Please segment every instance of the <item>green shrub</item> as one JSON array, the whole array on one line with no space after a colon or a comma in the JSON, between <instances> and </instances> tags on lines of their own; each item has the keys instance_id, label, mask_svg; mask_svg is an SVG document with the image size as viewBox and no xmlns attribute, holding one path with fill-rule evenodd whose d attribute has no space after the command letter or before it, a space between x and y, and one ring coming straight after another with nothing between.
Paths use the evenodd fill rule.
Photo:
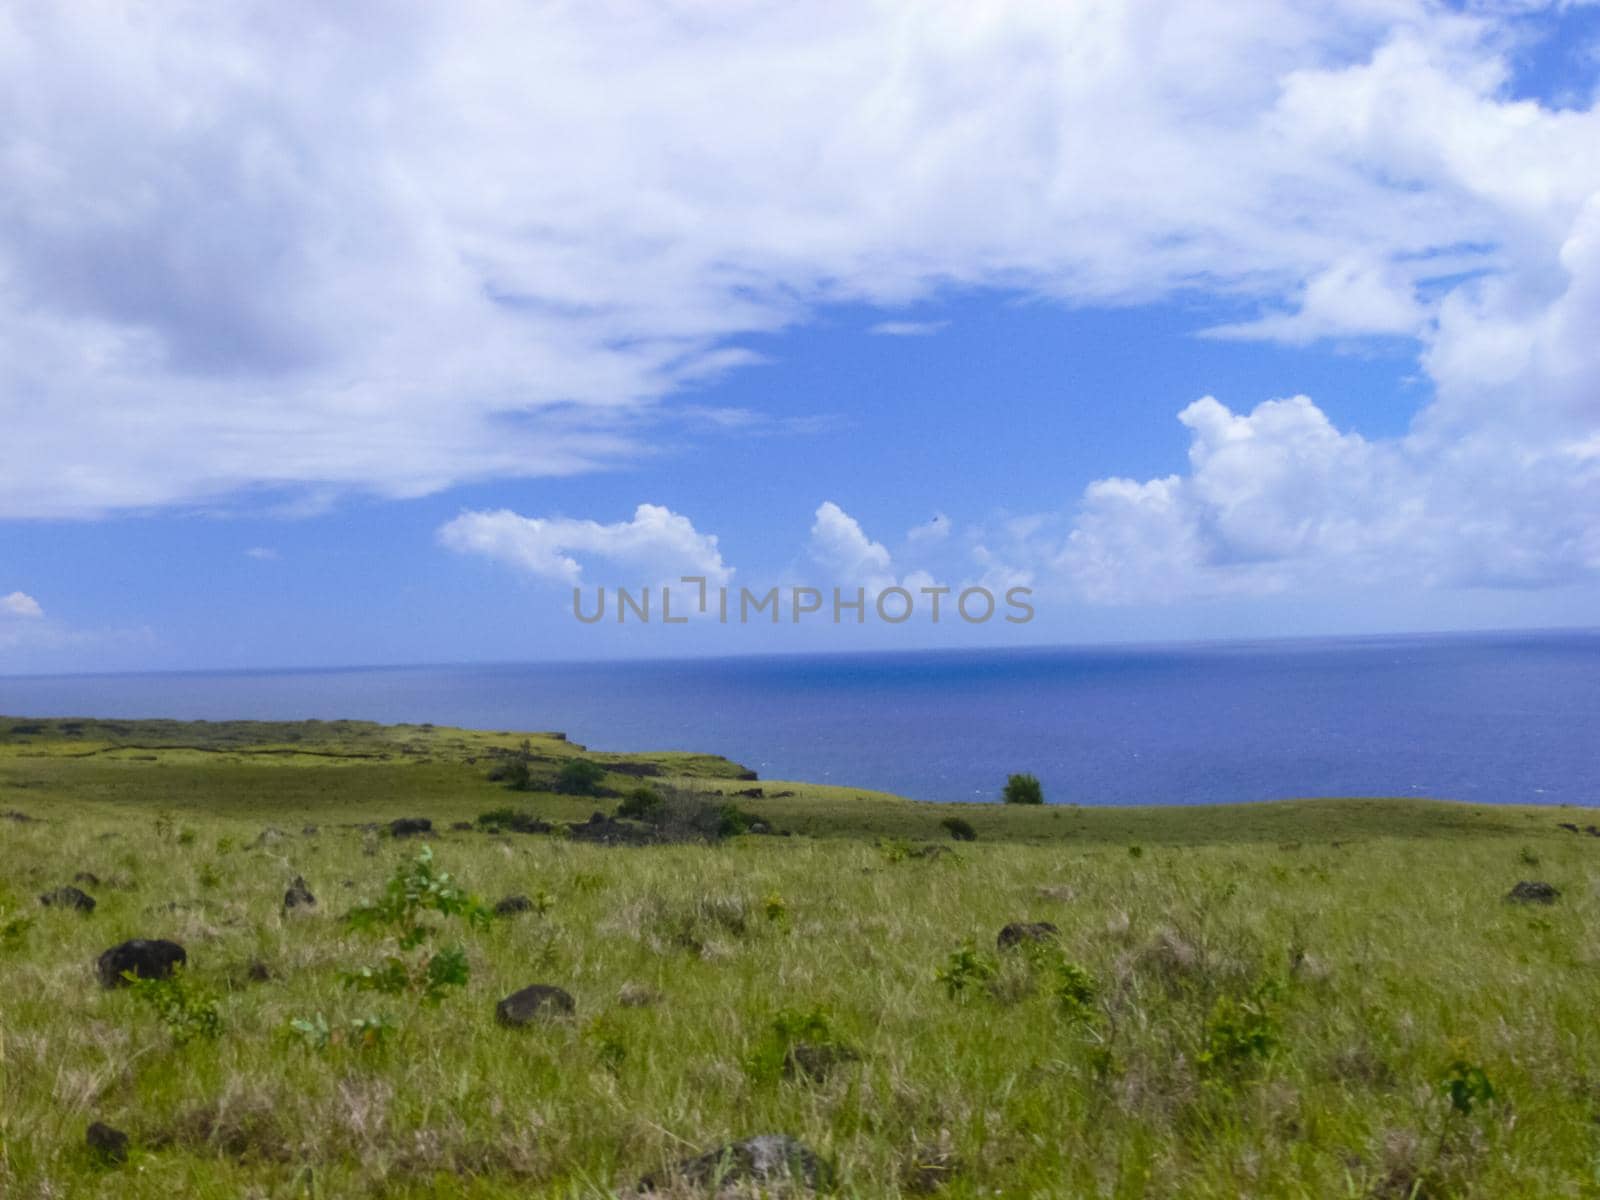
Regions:
<instances>
[{"instance_id":1,"label":"green shrub","mask_svg":"<svg viewBox=\"0 0 1600 1200\"><path fill-rule=\"evenodd\" d=\"M1496 1099L1496 1093L1485 1071L1479 1066L1459 1059L1450 1063L1440 1081L1440 1086L1450 1100L1453 1111L1462 1115L1470 1115L1476 1105L1489 1103Z\"/></svg>"},{"instance_id":2,"label":"green shrub","mask_svg":"<svg viewBox=\"0 0 1600 1200\"><path fill-rule=\"evenodd\" d=\"M615 815L620 818L643 820L649 820L661 811L664 803L659 793L647 786L641 786L630 790L619 805Z\"/></svg>"},{"instance_id":3,"label":"green shrub","mask_svg":"<svg viewBox=\"0 0 1600 1200\"><path fill-rule=\"evenodd\" d=\"M216 999L191 986L183 970L177 970L168 978L137 978L130 972L124 976L130 981L130 993L137 1001L153 1008L176 1042L181 1045L199 1037L214 1038L220 1033L221 1025Z\"/></svg>"},{"instance_id":4,"label":"green shrub","mask_svg":"<svg viewBox=\"0 0 1600 1200\"><path fill-rule=\"evenodd\" d=\"M973 826L967 821L960 817L952 816L941 820L941 827L945 829L954 840L971 842L977 840L977 835Z\"/></svg>"},{"instance_id":5,"label":"green shrub","mask_svg":"<svg viewBox=\"0 0 1600 1200\"><path fill-rule=\"evenodd\" d=\"M1278 1021L1271 1005L1271 989L1259 988L1251 996L1240 998L1225 995L1217 999L1205 1023L1202 1049L1197 1059L1203 1070L1215 1072L1238 1071L1270 1056L1279 1043Z\"/></svg>"},{"instance_id":6,"label":"green shrub","mask_svg":"<svg viewBox=\"0 0 1600 1200\"><path fill-rule=\"evenodd\" d=\"M1002 799L1007 804L1030 805L1040 805L1044 803L1042 788L1038 779L1030 773L1011 774L1002 792Z\"/></svg>"},{"instance_id":7,"label":"green shrub","mask_svg":"<svg viewBox=\"0 0 1600 1200\"><path fill-rule=\"evenodd\" d=\"M431 847L424 846L414 860L397 867L378 902L358 906L349 913L348 921L357 929L390 928L396 932L403 950L414 948L428 936L429 929L419 921L423 913L431 911L442 915L460 917L472 925L487 925L492 916L491 911L457 885L449 873L436 870Z\"/></svg>"},{"instance_id":8,"label":"green shrub","mask_svg":"<svg viewBox=\"0 0 1600 1200\"><path fill-rule=\"evenodd\" d=\"M584 796L593 796L599 794L599 786L604 777L604 769L598 764L582 758L572 758L563 763L557 774L554 790L562 794Z\"/></svg>"},{"instance_id":9,"label":"green shrub","mask_svg":"<svg viewBox=\"0 0 1600 1200\"><path fill-rule=\"evenodd\" d=\"M945 966L936 972L936 980L944 985L947 993L952 999L965 997L969 988L988 983L997 976L1000 966L992 955L977 950L975 944L969 940L950 955Z\"/></svg>"},{"instance_id":10,"label":"green shrub","mask_svg":"<svg viewBox=\"0 0 1600 1200\"><path fill-rule=\"evenodd\" d=\"M825 1059L840 1060L857 1056L837 1035L825 1010L819 1006L807 1010L785 1009L776 1014L765 1033L745 1062L746 1071L756 1082L769 1083L795 1071L794 1054L796 1046L804 1044L810 1053Z\"/></svg>"}]
</instances>

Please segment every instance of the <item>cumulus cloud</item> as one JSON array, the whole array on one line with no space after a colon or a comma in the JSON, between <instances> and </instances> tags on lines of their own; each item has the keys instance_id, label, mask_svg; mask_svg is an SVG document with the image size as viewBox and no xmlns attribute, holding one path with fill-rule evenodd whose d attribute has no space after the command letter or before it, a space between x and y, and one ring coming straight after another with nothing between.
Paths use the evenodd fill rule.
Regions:
<instances>
[{"instance_id":1,"label":"cumulus cloud","mask_svg":"<svg viewBox=\"0 0 1600 1200\"><path fill-rule=\"evenodd\" d=\"M585 563L600 559L610 573L595 582L630 587L675 583L684 575L705 577L712 587L728 583L734 570L723 562L716 535L699 533L688 518L659 505L639 504L631 520L609 524L579 519L526 517L507 510L465 512L439 529L439 541L449 549L501 561L539 579L577 585L584 580Z\"/></svg>"},{"instance_id":2,"label":"cumulus cloud","mask_svg":"<svg viewBox=\"0 0 1600 1200\"><path fill-rule=\"evenodd\" d=\"M44 614L43 609L33 597L19 590L0 597L0 618L7 617L30 619L41 619Z\"/></svg>"},{"instance_id":3,"label":"cumulus cloud","mask_svg":"<svg viewBox=\"0 0 1600 1200\"><path fill-rule=\"evenodd\" d=\"M496 477L570 474L646 452L661 398L755 360L736 335L781 329L836 301L899 309L956 287L988 287L1073 303L1132 303L1200 289L1262 310L1233 335L1290 338L1412 332L1433 321L1522 321L1558 264L1555 253L1595 185L1600 136L1593 110L1558 113L1506 98L1498 18L1463 15L1423 0L1252 0L1223 6L913 0L797 7L755 0L713 6L483 3L390 12L306 3L30 6L0 15L0 426L0 517L76 516L243 496L295 502L352 488L405 497ZM1461 290L1463 277L1509 271L1505 301Z\"/></svg>"},{"instance_id":4,"label":"cumulus cloud","mask_svg":"<svg viewBox=\"0 0 1600 1200\"><path fill-rule=\"evenodd\" d=\"M868 538L857 520L832 501L825 501L816 510L808 544L810 558L828 573L830 579L875 591L895 585L890 553L884 545Z\"/></svg>"},{"instance_id":5,"label":"cumulus cloud","mask_svg":"<svg viewBox=\"0 0 1600 1200\"><path fill-rule=\"evenodd\" d=\"M25 592L11 592L11 595L0 595L0 618L7 617L36 619L45 616L45 610L38 605L38 601Z\"/></svg>"}]
</instances>

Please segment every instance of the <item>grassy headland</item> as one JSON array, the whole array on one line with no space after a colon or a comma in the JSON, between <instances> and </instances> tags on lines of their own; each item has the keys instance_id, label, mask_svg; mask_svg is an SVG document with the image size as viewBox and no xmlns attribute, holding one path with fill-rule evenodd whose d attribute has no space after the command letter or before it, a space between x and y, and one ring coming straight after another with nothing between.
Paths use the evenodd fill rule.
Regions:
<instances>
[{"instance_id":1,"label":"grassy headland","mask_svg":"<svg viewBox=\"0 0 1600 1200\"><path fill-rule=\"evenodd\" d=\"M7 1196L608 1196L655 1175L659 1194L706 1194L671 1167L748 1134L786 1133L817 1151L838 1194L865 1196L1585 1196L1595 1194L1600 1104L1600 1026L1594 1020L1597 841L1573 811L1378 799L1181 808L939 806L845 788L747 779L740 765L705 754L593 754L559 736L354 723L185 723L0 719L0 1192ZM101 950L130 937L174 939L189 955L176 985L102 989L93 969ZM616 809L643 786L683 812L738 810L733 825L605 823L661 844L606 846L567 826ZM536 982L565 989L576 1012L515 1029L496 1024L495 1002ZM1002 951L995 935L1010 922L1050 922L1056 935ZM129 1134L126 1162L84 1144L93 1120ZM597 796L560 793L563 765L598 763ZM1502 898L1521 879L1554 883L1556 903L1524 906ZM69 885L95 899L92 913L37 899ZM389 821L428 817L429 835L394 837ZM317 901L286 910L284 894L298 876ZM978 840L952 841L943 821L967 820Z\"/></svg>"}]
</instances>

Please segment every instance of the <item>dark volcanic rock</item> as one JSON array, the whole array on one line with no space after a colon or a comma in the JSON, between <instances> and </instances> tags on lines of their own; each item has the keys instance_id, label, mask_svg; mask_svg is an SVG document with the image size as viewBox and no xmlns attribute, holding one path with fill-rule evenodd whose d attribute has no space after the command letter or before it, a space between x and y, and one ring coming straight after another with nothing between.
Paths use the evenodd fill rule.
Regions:
<instances>
[{"instance_id":1,"label":"dark volcanic rock","mask_svg":"<svg viewBox=\"0 0 1600 1200\"><path fill-rule=\"evenodd\" d=\"M659 764L641 761L622 760L604 764L607 771L632 777L657 777L663 775L663 769Z\"/></svg>"},{"instance_id":2,"label":"dark volcanic rock","mask_svg":"<svg viewBox=\"0 0 1600 1200\"><path fill-rule=\"evenodd\" d=\"M1026 942L1038 943L1057 938L1060 930L1053 924L1048 922L1016 922L1006 925L997 935L997 946L1001 950L1018 946Z\"/></svg>"},{"instance_id":3,"label":"dark volcanic rock","mask_svg":"<svg viewBox=\"0 0 1600 1200\"><path fill-rule=\"evenodd\" d=\"M1553 904L1560 895L1559 890L1549 883L1540 881L1519 881L1504 898L1509 902L1527 903Z\"/></svg>"},{"instance_id":4,"label":"dark volcanic rock","mask_svg":"<svg viewBox=\"0 0 1600 1200\"><path fill-rule=\"evenodd\" d=\"M38 897L40 903L47 907L69 908L85 913L92 912L96 906L96 901L78 888L69 885L60 887L44 893Z\"/></svg>"},{"instance_id":5,"label":"dark volcanic rock","mask_svg":"<svg viewBox=\"0 0 1600 1200\"><path fill-rule=\"evenodd\" d=\"M128 1151L129 1139L127 1134L104 1123L96 1121L88 1126L85 1138L86 1144L91 1153L106 1162L120 1163L126 1160Z\"/></svg>"},{"instance_id":6,"label":"dark volcanic rock","mask_svg":"<svg viewBox=\"0 0 1600 1200\"><path fill-rule=\"evenodd\" d=\"M431 833L434 828L429 818L413 817L411 818L401 818L391 821L388 827L392 836L397 837L413 836Z\"/></svg>"},{"instance_id":7,"label":"dark volcanic rock","mask_svg":"<svg viewBox=\"0 0 1600 1200\"><path fill-rule=\"evenodd\" d=\"M272 970L266 962L260 959L253 959L246 968L245 977L249 982L258 983L269 982L273 977Z\"/></svg>"},{"instance_id":8,"label":"dark volcanic rock","mask_svg":"<svg viewBox=\"0 0 1600 1200\"><path fill-rule=\"evenodd\" d=\"M535 1020L570 1015L575 1011L575 1003L571 995L561 988L550 985L535 984L520 990L501 1000L496 1007L496 1018L501 1024L516 1027L525 1025Z\"/></svg>"},{"instance_id":9,"label":"dark volcanic rock","mask_svg":"<svg viewBox=\"0 0 1600 1200\"><path fill-rule=\"evenodd\" d=\"M457 821L452 823L450 827L452 831L463 832L467 832L472 831L474 827L471 821Z\"/></svg>"},{"instance_id":10,"label":"dark volcanic rock","mask_svg":"<svg viewBox=\"0 0 1600 1200\"><path fill-rule=\"evenodd\" d=\"M39 819L17 810L9 810L0 815L5 819L17 823L38 823Z\"/></svg>"},{"instance_id":11,"label":"dark volcanic rock","mask_svg":"<svg viewBox=\"0 0 1600 1200\"><path fill-rule=\"evenodd\" d=\"M529 897L520 894L505 897L495 904L494 911L497 915L505 916L518 914L534 910L534 905Z\"/></svg>"},{"instance_id":12,"label":"dark volcanic rock","mask_svg":"<svg viewBox=\"0 0 1600 1200\"><path fill-rule=\"evenodd\" d=\"M75 874L73 879L74 883L80 883L89 886L99 886L101 882L100 878L92 872L86 871L80 871Z\"/></svg>"},{"instance_id":13,"label":"dark volcanic rock","mask_svg":"<svg viewBox=\"0 0 1600 1200\"><path fill-rule=\"evenodd\" d=\"M637 1190L646 1193L670 1187L678 1180L702 1187L751 1183L759 1185L800 1185L811 1190L827 1184L829 1173L819 1157L802 1142L785 1134L764 1134L723 1145L702 1155L684 1160L661 1176L648 1176L641 1180Z\"/></svg>"},{"instance_id":14,"label":"dark volcanic rock","mask_svg":"<svg viewBox=\"0 0 1600 1200\"><path fill-rule=\"evenodd\" d=\"M315 907L317 903L315 896L310 890L302 876L296 876L284 895L283 906L286 911L301 908Z\"/></svg>"},{"instance_id":15,"label":"dark volcanic rock","mask_svg":"<svg viewBox=\"0 0 1600 1200\"><path fill-rule=\"evenodd\" d=\"M1577 835L1580 831L1576 824L1568 822L1559 822L1558 827Z\"/></svg>"},{"instance_id":16,"label":"dark volcanic rock","mask_svg":"<svg viewBox=\"0 0 1600 1200\"><path fill-rule=\"evenodd\" d=\"M123 986L128 982L123 976L130 973L137 978L169 978L176 966L187 964L187 955L183 947L169 940L133 939L107 949L97 959L97 973L102 986L108 988Z\"/></svg>"},{"instance_id":17,"label":"dark volcanic rock","mask_svg":"<svg viewBox=\"0 0 1600 1200\"><path fill-rule=\"evenodd\" d=\"M646 845L664 840L659 832L650 826L607 818L603 813L595 812L587 822L569 824L568 829L571 840L610 845Z\"/></svg>"}]
</instances>

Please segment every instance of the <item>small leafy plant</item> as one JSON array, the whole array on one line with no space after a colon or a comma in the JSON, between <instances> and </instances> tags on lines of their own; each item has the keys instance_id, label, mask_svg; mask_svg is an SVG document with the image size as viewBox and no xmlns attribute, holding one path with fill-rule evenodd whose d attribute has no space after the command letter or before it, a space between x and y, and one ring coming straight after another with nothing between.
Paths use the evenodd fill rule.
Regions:
<instances>
[{"instance_id":1,"label":"small leafy plant","mask_svg":"<svg viewBox=\"0 0 1600 1200\"><path fill-rule=\"evenodd\" d=\"M1268 1058L1278 1046L1280 1039L1279 1026L1273 1002L1277 994L1273 985L1262 985L1246 997L1222 996L1217 999L1205 1023L1202 1049L1197 1059L1202 1069L1214 1073L1237 1072Z\"/></svg>"},{"instance_id":2,"label":"small leafy plant","mask_svg":"<svg viewBox=\"0 0 1600 1200\"><path fill-rule=\"evenodd\" d=\"M354 928L366 930L388 928L396 931L402 949L413 949L426 939L430 929L420 921L423 913L430 912L463 918L470 926L481 927L489 923L493 912L458 885L450 874L436 869L431 847L424 846L413 861L398 867L386 886L383 896L374 903L359 906L350 912L348 919Z\"/></svg>"},{"instance_id":3,"label":"small leafy plant","mask_svg":"<svg viewBox=\"0 0 1600 1200\"><path fill-rule=\"evenodd\" d=\"M1453 1111L1464 1116L1470 1116L1476 1106L1493 1102L1497 1097L1493 1085L1482 1067L1462 1059L1456 1059L1447 1066L1439 1082L1439 1086L1449 1099Z\"/></svg>"},{"instance_id":4,"label":"small leafy plant","mask_svg":"<svg viewBox=\"0 0 1600 1200\"><path fill-rule=\"evenodd\" d=\"M856 1057L856 1053L840 1038L825 1010L818 1005L807 1010L785 1009L778 1012L746 1061L746 1071L756 1082L772 1082L797 1070L797 1050L803 1051L809 1061L825 1059L831 1062Z\"/></svg>"},{"instance_id":5,"label":"small leafy plant","mask_svg":"<svg viewBox=\"0 0 1600 1200\"><path fill-rule=\"evenodd\" d=\"M169 1031L175 1043L183 1045L197 1038L215 1038L221 1032L221 1023L216 999L192 986L181 969L166 978L139 978L129 972L123 976L130 982L130 993L135 1000L153 1009Z\"/></svg>"},{"instance_id":6,"label":"small leafy plant","mask_svg":"<svg viewBox=\"0 0 1600 1200\"><path fill-rule=\"evenodd\" d=\"M969 940L950 954L945 966L936 971L936 980L944 986L948 995L953 999L962 998L968 994L969 990L988 983L998 975L999 965L994 956L978 950L973 942Z\"/></svg>"}]
</instances>

